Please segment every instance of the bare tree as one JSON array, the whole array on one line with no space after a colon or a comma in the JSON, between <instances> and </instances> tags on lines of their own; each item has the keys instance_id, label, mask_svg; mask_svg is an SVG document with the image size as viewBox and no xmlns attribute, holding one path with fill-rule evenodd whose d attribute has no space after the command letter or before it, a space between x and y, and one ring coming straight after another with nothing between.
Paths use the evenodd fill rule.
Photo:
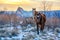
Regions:
<instances>
[{"instance_id":1,"label":"bare tree","mask_svg":"<svg viewBox=\"0 0 60 40\"><path fill-rule=\"evenodd\" d=\"M40 8L44 11L44 12L50 10L51 10L51 9L53 2L48 1L44 0L41 2Z\"/></svg>"}]
</instances>

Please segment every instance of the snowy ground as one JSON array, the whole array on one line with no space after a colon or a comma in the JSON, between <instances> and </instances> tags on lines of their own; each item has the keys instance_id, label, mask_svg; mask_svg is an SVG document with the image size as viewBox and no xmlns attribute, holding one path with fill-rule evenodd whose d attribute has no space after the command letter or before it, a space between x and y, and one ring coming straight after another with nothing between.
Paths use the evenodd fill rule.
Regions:
<instances>
[{"instance_id":1,"label":"snowy ground","mask_svg":"<svg viewBox=\"0 0 60 40\"><path fill-rule=\"evenodd\" d=\"M55 29L54 31L51 29L48 30L46 27L44 30L44 32L40 32L39 35L37 35L36 26L35 27L30 25L26 26L23 26L23 27L19 25L20 26L17 26L19 34L17 36L7 37L0 37L0 40L60 40L60 32L57 32ZM58 29L60 29L60 28L55 28ZM57 30L59 31L60 31L60 30Z\"/></svg>"}]
</instances>

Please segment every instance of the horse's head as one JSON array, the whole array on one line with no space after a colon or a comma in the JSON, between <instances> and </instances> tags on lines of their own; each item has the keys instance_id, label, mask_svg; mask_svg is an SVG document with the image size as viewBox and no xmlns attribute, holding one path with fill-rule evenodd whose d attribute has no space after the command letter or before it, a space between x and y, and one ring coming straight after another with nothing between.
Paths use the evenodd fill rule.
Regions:
<instances>
[{"instance_id":1,"label":"horse's head","mask_svg":"<svg viewBox=\"0 0 60 40\"><path fill-rule=\"evenodd\" d=\"M35 17L38 13L36 10L34 13Z\"/></svg>"},{"instance_id":2,"label":"horse's head","mask_svg":"<svg viewBox=\"0 0 60 40\"><path fill-rule=\"evenodd\" d=\"M36 16L37 22L40 22L41 18L41 14L39 13L37 13Z\"/></svg>"}]
</instances>

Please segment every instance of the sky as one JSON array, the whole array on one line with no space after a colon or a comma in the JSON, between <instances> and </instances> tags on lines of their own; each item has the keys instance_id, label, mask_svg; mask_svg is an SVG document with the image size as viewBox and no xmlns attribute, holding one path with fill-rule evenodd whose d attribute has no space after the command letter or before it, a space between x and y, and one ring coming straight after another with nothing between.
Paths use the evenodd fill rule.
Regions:
<instances>
[{"instance_id":1,"label":"sky","mask_svg":"<svg viewBox=\"0 0 60 40\"><path fill-rule=\"evenodd\" d=\"M36 8L38 10L43 10L44 8L44 6L43 1L47 2L45 3L46 5L45 4L46 8L44 9L49 10L60 10L60 0L0 0L0 10L17 10L18 7L24 8L23 9L28 11L31 10L33 9L31 8Z\"/></svg>"}]
</instances>

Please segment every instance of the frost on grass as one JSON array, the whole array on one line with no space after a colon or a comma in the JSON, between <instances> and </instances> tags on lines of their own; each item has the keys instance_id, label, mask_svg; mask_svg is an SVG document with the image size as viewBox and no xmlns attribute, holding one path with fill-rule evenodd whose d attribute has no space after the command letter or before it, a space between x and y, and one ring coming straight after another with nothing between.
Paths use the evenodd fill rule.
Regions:
<instances>
[{"instance_id":1,"label":"frost on grass","mask_svg":"<svg viewBox=\"0 0 60 40\"><path fill-rule=\"evenodd\" d=\"M49 30L47 28L44 29L44 32L40 32L39 35L37 35L36 26L32 26L30 24L26 26L20 26L19 24L18 26L16 27L17 29L14 29L14 27L8 27L5 32L5 28L2 29L0 32L0 40L60 40L60 28L56 28L55 30L49 29ZM14 32L16 35L15 36L11 34ZM1 33L4 32L2 35ZM14 31L12 32L12 31ZM14 29L14 30L13 29ZM2 32L1 31L2 31ZM3 35L3 36L2 36Z\"/></svg>"}]
</instances>

